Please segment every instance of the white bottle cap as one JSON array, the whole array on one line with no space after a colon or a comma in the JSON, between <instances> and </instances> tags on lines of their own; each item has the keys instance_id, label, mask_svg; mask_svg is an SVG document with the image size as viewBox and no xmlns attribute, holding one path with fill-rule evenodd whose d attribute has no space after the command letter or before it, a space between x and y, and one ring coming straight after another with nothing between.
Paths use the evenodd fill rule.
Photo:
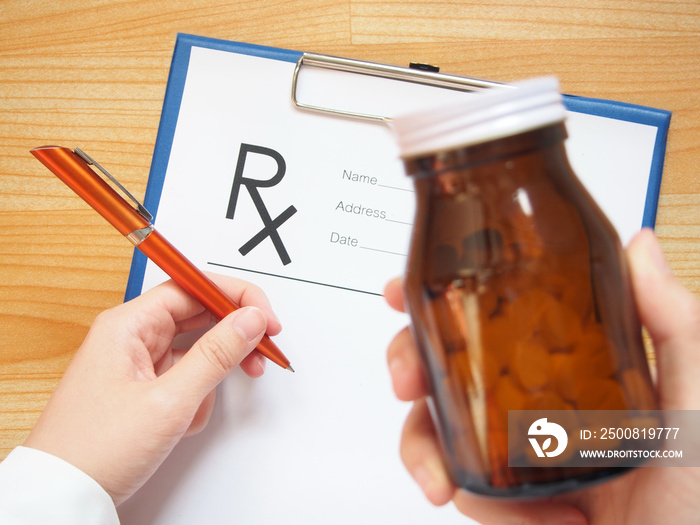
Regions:
<instances>
[{"instance_id":1,"label":"white bottle cap","mask_svg":"<svg viewBox=\"0 0 700 525\"><path fill-rule=\"evenodd\" d=\"M402 158L412 158L486 142L532 130L563 121L565 112L557 78L543 77L494 88L468 95L458 102L396 117L392 122Z\"/></svg>"}]
</instances>

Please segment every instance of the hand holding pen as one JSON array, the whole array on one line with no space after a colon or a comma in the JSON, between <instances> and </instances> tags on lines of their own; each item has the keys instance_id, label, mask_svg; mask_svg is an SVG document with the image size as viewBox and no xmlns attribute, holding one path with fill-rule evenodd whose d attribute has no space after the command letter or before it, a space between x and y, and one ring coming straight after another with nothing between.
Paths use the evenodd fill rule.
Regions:
<instances>
[{"instance_id":1,"label":"hand holding pen","mask_svg":"<svg viewBox=\"0 0 700 525\"><path fill-rule=\"evenodd\" d=\"M277 335L281 327L264 293L249 283L225 276L214 276L219 287L242 306L211 328L187 351L172 348L173 338L179 333L203 328L209 324L212 316L199 303L172 281L168 281L127 302L105 311L97 317L24 445L53 455L73 465L96 481L118 505L136 492L155 471L183 436L196 433L205 427L212 412L217 384L238 366L251 377L261 376L265 359L253 350L265 332Z\"/></svg>"},{"instance_id":2,"label":"hand holding pen","mask_svg":"<svg viewBox=\"0 0 700 525\"><path fill-rule=\"evenodd\" d=\"M237 309L238 305L157 231L151 223L152 216L120 183L90 157L79 149L73 151L67 148L55 146L45 146L31 150L32 154L120 232L186 291L196 299L220 320ZM258 345L257 350L263 355L283 368L294 372L289 361L266 334ZM108 184L91 169L89 165L94 165L124 192L136 205L136 210Z\"/></svg>"}]
</instances>

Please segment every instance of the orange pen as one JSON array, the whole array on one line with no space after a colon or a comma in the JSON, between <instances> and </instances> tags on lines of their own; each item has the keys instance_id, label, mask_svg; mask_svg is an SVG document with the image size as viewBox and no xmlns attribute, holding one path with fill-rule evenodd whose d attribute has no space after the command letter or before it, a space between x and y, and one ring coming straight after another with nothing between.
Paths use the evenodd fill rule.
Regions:
<instances>
[{"instance_id":1,"label":"orange pen","mask_svg":"<svg viewBox=\"0 0 700 525\"><path fill-rule=\"evenodd\" d=\"M240 307L234 302L212 281L156 230L151 222L152 216L120 183L90 157L78 148L74 151L67 148L56 146L45 146L31 150L32 154L103 217L152 261L170 276L176 283L197 300L219 319L224 317ZM288 359L268 336L264 335L257 348L260 353L283 368L294 372ZM98 175L89 166L94 165L124 192L127 197L133 201L137 209L132 206Z\"/></svg>"}]
</instances>

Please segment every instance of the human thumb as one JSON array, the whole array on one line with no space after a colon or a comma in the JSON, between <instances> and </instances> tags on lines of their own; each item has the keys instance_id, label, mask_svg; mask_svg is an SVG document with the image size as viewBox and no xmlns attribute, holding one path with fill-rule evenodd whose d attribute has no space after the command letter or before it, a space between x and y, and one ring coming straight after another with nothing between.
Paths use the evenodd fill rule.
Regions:
<instances>
[{"instance_id":1,"label":"human thumb","mask_svg":"<svg viewBox=\"0 0 700 525\"><path fill-rule=\"evenodd\" d=\"M628 245L628 256L637 306L642 321L654 344L659 376L659 391L662 407L667 410L696 409L700 393L700 384L697 379L700 375L700 300L681 285L668 268L659 243L652 231L645 228Z\"/></svg>"},{"instance_id":2,"label":"human thumb","mask_svg":"<svg viewBox=\"0 0 700 525\"><path fill-rule=\"evenodd\" d=\"M255 307L244 307L233 312L224 318L201 337L190 349L167 373L168 379L197 406L256 346L264 334L267 326L267 321L261 310Z\"/></svg>"}]
</instances>

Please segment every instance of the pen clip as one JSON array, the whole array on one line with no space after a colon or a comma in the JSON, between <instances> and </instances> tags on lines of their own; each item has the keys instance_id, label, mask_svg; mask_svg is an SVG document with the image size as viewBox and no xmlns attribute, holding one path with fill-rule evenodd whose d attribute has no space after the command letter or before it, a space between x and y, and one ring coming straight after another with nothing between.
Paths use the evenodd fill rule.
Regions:
<instances>
[{"instance_id":1,"label":"pen clip","mask_svg":"<svg viewBox=\"0 0 700 525\"><path fill-rule=\"evenodd\" d=\"M113 176L91 157L77 146L74 151L77 155L89 165L93 165L121 190L123 194L129 198L134 204L138 213L150 222L153 218L152 214Z\"/></svg>"}]
</instances>

